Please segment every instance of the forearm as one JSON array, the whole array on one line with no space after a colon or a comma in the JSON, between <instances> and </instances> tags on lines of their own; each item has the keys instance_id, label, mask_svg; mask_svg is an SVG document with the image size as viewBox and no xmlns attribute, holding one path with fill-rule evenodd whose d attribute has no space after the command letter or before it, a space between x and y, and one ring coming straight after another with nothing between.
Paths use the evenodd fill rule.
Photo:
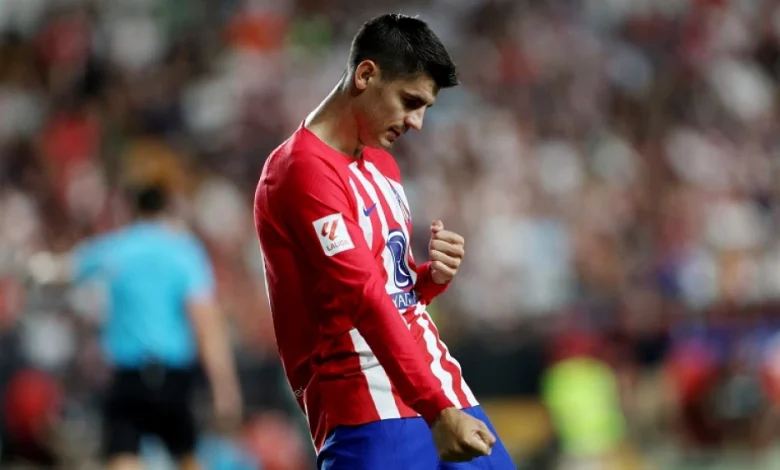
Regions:
<instances>
[{"instance_id":1,"label":"forearm","mask_svg":"<svg viewBox=\"0 0 780 470\"><path fill-rule=\"evenodd\" d=\"M201 310L197 315L195 326L201 362L213 390L219 386L232 388L237 386L238 382L233 353L224 319L214 305L196 307Z\"/></svg>"},{"instance_id":2,"label":"forearm","mask_svg":"<svg viewBox=\"0 0 780 470\"><path fill-rule=\"evenodd\" d=\"M454 405L444 394L440 380L434 376L430 366L430 359L414 339L401 315L385 292L383 284L373 277L360 284L361 291L357 298L362 299L359 304L355 305L353 319L355 326L362 335L395 386L404 402L431 423L443 409Z\"/></svg>"}]
</instances>

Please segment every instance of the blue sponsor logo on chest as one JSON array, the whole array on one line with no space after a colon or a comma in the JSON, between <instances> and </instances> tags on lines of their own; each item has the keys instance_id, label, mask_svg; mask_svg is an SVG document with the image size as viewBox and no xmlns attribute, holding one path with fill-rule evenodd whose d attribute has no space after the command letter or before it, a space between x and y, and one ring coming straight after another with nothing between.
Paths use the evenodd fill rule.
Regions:
<instances>
[{"instance_id":1,"label":"blue sponsor logo on chest","mask_svg":"<svg viewBox=\"0 0 780 470\"><path fill-rule=\"evenodd\" d=\"M404 310L412 306L416 305L418 301L416 295L413 290L408 292L403 292L399 293L391 294L391 297L397 309Z\"/></svg>"}]
</instances>

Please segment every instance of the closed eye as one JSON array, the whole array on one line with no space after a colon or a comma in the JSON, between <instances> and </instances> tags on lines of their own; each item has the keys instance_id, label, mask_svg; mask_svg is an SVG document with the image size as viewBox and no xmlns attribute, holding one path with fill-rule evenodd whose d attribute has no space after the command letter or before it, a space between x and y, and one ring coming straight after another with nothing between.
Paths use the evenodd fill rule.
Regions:
<instances>
[{"instance_id":1,"label":"closed eye","mask_svg":"<svg viewBox=\"0 0 780 470\"><path fill-rule=\"evenodd\" d=\"M409 110L415 110L424 107L431 107L433 103L428 103L427 100L417 96L410 95L406 95L403 99L403 103L405 107Z\"/></svg>"},{"instance_id":2,"label":"closed eye","mask_svg":"<svg viewBox=\"0 0 780 470\"><path fill-rule=\"evenodd\" d=\"M404 100L404 106L408 109L410 110L414 110L422 107L424 104L422 101L417 99L410 98Z\"/></svg>"}]
</instances>

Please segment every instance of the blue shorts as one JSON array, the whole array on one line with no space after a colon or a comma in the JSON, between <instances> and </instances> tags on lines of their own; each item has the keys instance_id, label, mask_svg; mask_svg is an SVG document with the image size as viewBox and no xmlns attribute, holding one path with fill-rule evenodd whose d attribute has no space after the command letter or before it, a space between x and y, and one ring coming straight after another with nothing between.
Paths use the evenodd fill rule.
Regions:
<instances>
[{"instance_id":1,"label":"blue shorts","mask_svg":"<svg viewBox=\"0 0 780 470\"><path fill-rule=\"evenodd\" d=\"M469 462L455 463L439 462L429 426L423 419L419 418L394 419L379 421L363 425L336 428L327 439L318 456L318 470L517 470L502 442L498 439L492 450L491 455L477 458ZM495 430L480 406L462 410L472 416L483 421L495 435Z\"/></svg>"}]
</instances>

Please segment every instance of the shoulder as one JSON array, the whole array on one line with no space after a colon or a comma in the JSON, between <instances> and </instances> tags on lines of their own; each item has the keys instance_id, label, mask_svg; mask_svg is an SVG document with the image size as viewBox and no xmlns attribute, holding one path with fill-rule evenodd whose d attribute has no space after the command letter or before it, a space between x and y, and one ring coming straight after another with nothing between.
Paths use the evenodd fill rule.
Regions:
<instances>
[{"instance_id":1,"label":"shoulder","mask_svg":"<svg viewBox=\"0 0 780 470\"><path fill-rule=\"evenodd\" d=\"M381 173L397 182L401 182L401 173L395 158L387 151L379 149L371 149L369 155L370 162L374 164Z\"/></svg>"},{"instance_id":2,"label":"shoulder","mask_svg":"<svg viewBox=\"0 0 780 470\"><path fill-rule=\"evenodd\" d=\"M127 228L122 229L90 237L83 240L78 243L75 248L77 252L92 252L107 247L116 247L122 245L127 238Z\"/></svg>"},{"instance_id":3,"label":"shoulder","mask_svg":"<svg viewBox=\"0 0 780 470\"><path fill-rule=\"evenodd\" d=\"M114 263L124 255L128 250L130 239L126 236L127 228L117 230L83 239L74 246L70 252L70 256L78 266L95 266L104 264L110 262Z\"/></svg>"},{"instance_id":4,"label":"shoulder","mask_svg":"<svg viewBox=\"0 0 780 470\"><path fill-rule=\"evenodd\" d=\"M330 151L318 142L313 142L313 136L297 134L278 154L274 155L275 161L261 180L258 190L263 190L269 197L278 193L280 197L291 196L302 193L313 194L320 194L345 190L350 171L350 162L347 157L334 151Z\"/></svg>"},{"instance_id":5,"label":"shoulder","mask_svg":"<svg viewBox=\"0 0 780 470\"><path fill-rule=\"evenodd\" d=\"M178 226L174 227L168 227L176 241L176 245L180 246L185 254L207 257L207 249L201 238L188 228L183 226L181 227Z\"/></svg>"},{"instance_id":6,"label":"shoulder","mask_svg":"<svg viewBox=\"0 0 780 470\"><path fill-rule=\"evenodd\" d=\"M259 184L261 186L269 188L292 185L303 184L324 174L339 172L332 156L322 150L303 129L299 129L275 150L271 154L264 168Z\"/></svg>"}]
</instances>

